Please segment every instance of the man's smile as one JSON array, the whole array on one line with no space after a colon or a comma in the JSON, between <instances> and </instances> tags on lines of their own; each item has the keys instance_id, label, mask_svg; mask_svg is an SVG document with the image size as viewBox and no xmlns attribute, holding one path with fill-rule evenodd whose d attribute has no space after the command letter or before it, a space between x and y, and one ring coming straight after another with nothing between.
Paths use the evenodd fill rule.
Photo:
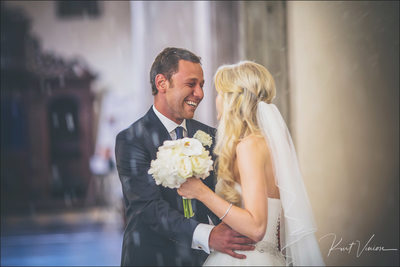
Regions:
<instances>
[{"instance_id":1,"label":"man's smile","mask_svg":"<svg viewBox=\"0 0 400 267\"><path fill-rule=\"evenodd\" d=\"M191 101L189 100L185 100L185 103L193 107L197 107L198 106L198 102Z\"/></svg>"}]
</instances>

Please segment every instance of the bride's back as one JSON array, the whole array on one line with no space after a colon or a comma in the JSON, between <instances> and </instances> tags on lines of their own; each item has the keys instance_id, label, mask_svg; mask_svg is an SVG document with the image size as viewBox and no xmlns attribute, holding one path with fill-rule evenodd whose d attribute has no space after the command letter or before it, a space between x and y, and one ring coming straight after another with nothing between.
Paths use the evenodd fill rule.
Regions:
<instances>
[{"instance_id":1,"label":"bride's back","mask_svg":"<svg viewBox=\"0 0 400 267\"><path fill-rule=\"evenodd\" d=\"M241 139L237 146L239 146L243 142L257 142L258 149L254 153L257 157L261 157L264 163L264 167L266 186L267 193L269 198L274 198L279 199L280 197L279 193L279 189L276 185L274 176L273 171L272 160L270 156L270 151L264 137L260 134L258 135L252 134ZM235 180L237 183L241 184L240 174L239 171L237 159L237 154L234 163L234 168L233 172Z\"/></svg>"}]
</instances>

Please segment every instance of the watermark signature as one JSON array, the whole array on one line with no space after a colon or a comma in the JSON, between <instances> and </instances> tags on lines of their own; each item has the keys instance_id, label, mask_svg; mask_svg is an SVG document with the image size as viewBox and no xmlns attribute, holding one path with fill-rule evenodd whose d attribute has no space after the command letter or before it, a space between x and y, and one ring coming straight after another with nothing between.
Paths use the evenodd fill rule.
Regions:
<instances>
[{"instance_id":1,"label":"watermark signature","mask_svg":"<svg viewBox=\"0 0 400 267\"><path fill-rule=\"evenodd\" d=\"M365 252L377 252L394 251L398 251L398 249L396 248L385 248L384 246L380 245L372 245L372 241L375 235L376 234L372 234L368 241L364 244L362 244L360 240L351 241L350 243L346 244L342 244L343 238L341 237L339 241L337 241L337 237L335 233L330 233L323 236L318 240L320 241L326 238L332 238L332 243L327 255L329 258L330 254L334 251L338 251L343 252L350 254L352 251L356 251L356 257L358 258Z\"/></svg>"}]
</instances>

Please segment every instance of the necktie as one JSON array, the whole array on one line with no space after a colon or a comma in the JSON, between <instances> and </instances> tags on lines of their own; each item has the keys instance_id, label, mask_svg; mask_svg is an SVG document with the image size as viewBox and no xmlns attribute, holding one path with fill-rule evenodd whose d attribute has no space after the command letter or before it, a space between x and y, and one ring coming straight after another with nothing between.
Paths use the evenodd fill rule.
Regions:
<instances>
[{"instance_id":1,"label":"necktie","mask_svg":"<svg viewBox=\"0 0 400 267\"><path fill-rule=\"evenodd\" d=\"M183 138L183 127L179 126L178 127L177 126L175 130L176 136L177 138L175 139L179 139Z\"/></svg>"}]
</instances>

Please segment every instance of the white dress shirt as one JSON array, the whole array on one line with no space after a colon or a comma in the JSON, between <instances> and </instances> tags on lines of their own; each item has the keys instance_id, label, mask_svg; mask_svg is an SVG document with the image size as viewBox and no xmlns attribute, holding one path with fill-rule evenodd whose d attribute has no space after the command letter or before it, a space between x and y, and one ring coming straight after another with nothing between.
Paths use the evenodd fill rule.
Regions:
<instances>
[{"instance_id":1,"label":"white dress shirt","mask_svg":"<svg viewBox=\"0 0 400 267\"><path fill-rule=\"evenodd\" d=\"M208 217L210 224L199 223L195 229L193 234L192 245L192 249L201 249L205 251L205 252L209 254L210 250L208 242L211 231L214 227L209 217ZM182 123L179 125L162 114L156 109L153 104L153 110L162 123L169 133L173 141L176 139L176 135L175 128L179 126L183 127L183 136L186 137L188 136L185 118Z\"/></svg>"}]
</instances>

